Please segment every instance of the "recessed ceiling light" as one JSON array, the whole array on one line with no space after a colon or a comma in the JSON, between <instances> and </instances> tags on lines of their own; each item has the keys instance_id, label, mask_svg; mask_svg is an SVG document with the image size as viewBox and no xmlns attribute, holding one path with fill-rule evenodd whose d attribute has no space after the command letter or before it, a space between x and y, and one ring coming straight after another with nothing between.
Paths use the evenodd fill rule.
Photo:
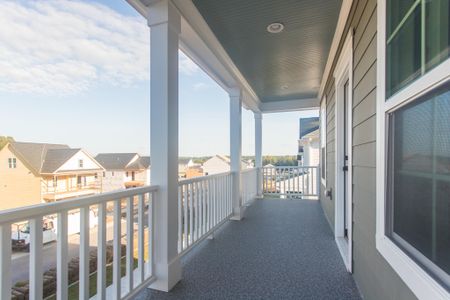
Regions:
<instances>
[{"instance_id":1,"label":"recessed ceiling light","mask_svg":"<svg viewBox=\"0 0 450 300\"><path fill-rule=\"evenodd\" d=\"M285 26L281 23L279 22L275 22L270 24L267 26L267 31L270 33L279 33L283 31L284 27Z\"/></svg>"}]
</instances>

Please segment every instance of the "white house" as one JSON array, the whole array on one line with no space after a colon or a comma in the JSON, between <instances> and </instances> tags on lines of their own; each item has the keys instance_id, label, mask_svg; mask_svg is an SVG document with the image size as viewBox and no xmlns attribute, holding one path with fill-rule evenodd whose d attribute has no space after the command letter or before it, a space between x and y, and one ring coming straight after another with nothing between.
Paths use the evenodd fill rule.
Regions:
<instances>
[{"instance_id":1,"label":"white house","mask_svg":"<svg viewBox=\"0 0 450 300\"><path fill-rule=\"evenodd\" d=\"M319 117L315 117L311 118L300 118L300 133L298 143L298 166L318 166L320 162L320 157L319 146L320 142L319 131Z\"/></svg>"},{"instance_id":2,"label":"white house","mask_svg":"<svg viewBox=\"0 0 450 300\"><path fill-rule=\"evenodd\" d=\"M103 167L106 170L99 174L103 179L103 192L107 192L120 189L142 186L150 184L150 157L146 156L141 157L138 153L100 153L95 158Z\"/></svg>"},{"instance_id":3,"label":"white house","mask_svg":"<svg viewBox=\"0 0 450 300\"><path fill-rule=\"evenodd\" d=\"M230 159L228 156L220 155L215 155L203 163L203 171L205 175L209 175L227 172L230 171ZM241 160L241 168L244 169L252 168L253 167L252 163L247 161Z\"/></svg>"}]
</instances>

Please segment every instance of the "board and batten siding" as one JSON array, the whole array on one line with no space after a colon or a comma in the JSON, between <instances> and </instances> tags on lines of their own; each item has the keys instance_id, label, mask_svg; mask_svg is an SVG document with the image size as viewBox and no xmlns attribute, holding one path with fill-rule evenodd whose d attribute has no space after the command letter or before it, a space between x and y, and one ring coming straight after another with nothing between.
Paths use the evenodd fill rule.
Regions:
<instances>
[{"instance_id":1,"label":"board and batten siding","mask_svg":"<svg viewBox=\"0 0 450 300\"><path fill-rule=\"evenodd\" d=\"M353 173L353 271L355 280L364 299L385 299L406 300L416 299L416 297L376 249L376 134L376 95L377 21L376 0L354 0L339 48L343 46L344 41L350 28L354 29L353 48L353 108L352 117L353 143L352 147L353 163L352 167ZM335 177L335 91L333 74L334 65L325 88L327 115L327 159L326 163L327 181L327 186L322 188L320 200L325 213L334 231ZM325 188L333 190L332 198L325 197L323 192ZM339 56L340 48L334 62Z\"/></svg>"}]
</instances>

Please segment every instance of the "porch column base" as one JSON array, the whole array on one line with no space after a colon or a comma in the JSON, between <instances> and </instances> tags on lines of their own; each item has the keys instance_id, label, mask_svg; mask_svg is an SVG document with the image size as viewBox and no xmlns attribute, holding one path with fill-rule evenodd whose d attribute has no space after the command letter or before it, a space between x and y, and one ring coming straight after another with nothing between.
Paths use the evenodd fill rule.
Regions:
<instances>
[{"instance_id":1,"label":"porch column base","mask_svg":"<svg viewBox=\"0 0 450 300\"><path fill-rule=\"evenodd\" d=\"M246 207L241 206L239 207L235 207L233 210L233 216L229 219L239 221L243 219L244 218L245 208Z\"/></svg>"},{"instance_id":2,"label":"porch column base","mask_svg":"<svg viewBox=\"0 0 450 300\"><path fill-rule=\"evenodd\" d=\"M182 272L181 265L179 257L177 257L168 264L155 264L155 268L154 273L156 277L156 281L151 284L148 288L161 291L168 292L181 280L181 276Z\"/></svg>"}]
</instances>

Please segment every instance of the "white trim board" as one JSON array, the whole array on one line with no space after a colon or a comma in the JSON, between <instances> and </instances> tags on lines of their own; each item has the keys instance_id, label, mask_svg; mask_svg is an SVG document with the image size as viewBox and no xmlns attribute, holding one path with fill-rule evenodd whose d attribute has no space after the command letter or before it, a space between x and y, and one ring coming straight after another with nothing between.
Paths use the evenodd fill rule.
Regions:
<instances>
[{"instance_id":1,"label":"white trim board","mask_svg":"<svg viewBox=\"0 0 450 300\"><path fill-rule=\"evenodd\" d=\"M320 161L321 165L321 169L320 176L322 185L326 188L327 186L327 171L326 173L327 167L327 158L326 160L327 152L327 98L328 97L324 96L320 105L319 115L320 119L319 121L320 127L320 155L321 159ZM322 174L322 164L323 166L324 171L325 170L324 174ZM322 148L324 148L324 153L322 153ZM324 113L322 116L322 112Z\"/></svg>"},{"instance_id":2,"label":"white trim board","mask_svg":"<svg viewBox=\"0 0 450 300\"><path fill-rule=\"evenodd\" d=\"M334 72L336 101L335 108L335 146L336 144L335 154L335 236L338 247L345 263L348 271L352 273L352 220L353 222L352 211L352 116L353 74L353 30L349 30ZM344 184L344 172L342 171L345 165L344 154L344 122L347 121L347 131L345 135L347 139L348 158L347 163L348 169L347 173L346 194ZM347 79L349 83L348 88L347 103L344 107L344 86ZM347 230L347 239L345 239L345 224L344 213L348 218ZM350 111L347 114L347 120L344 120L344 111L345 107Z\"/></svg>"},{"instance_id":3,"label":"white trim board","mask_svg":"<svg viewBox=\"0 0 450 300\"><path fill-rule=\"evenodd\" d=\"M352 6L353 0L343 0L340 12L338 21L330 49L321 82L319 90L318 97L320 99L322 98L327 81L330 74L333 63L338 52L339 45L344 33L345 26L347 22L350 11Z\"/></svg>"},{"instance_id":4,"label":"white trim board","mask_svg":"<svg viewBox=\"0 0 450 300\"><path fill-rule=\"evenodd\" d=\"M450 299L450 293L399 247L386 235L385 220L385 215L386 207L385 200L386 178L386 167L385 163L387 142L386 144L387 133L386 118L387 113L396 109L403 105L412 101L437 85L447 80L450 80L450 59L448 59L391 97L386 101L385 63L386 63L385 51L386 47L385 43L386 39L386 0L379 0L377 8L377 95L376 138L377 142L376 155L376 178L384 178L384 180L376 180L376 247L378 251L416 296L420 299Z\"/></svg>"}]
</instances>

